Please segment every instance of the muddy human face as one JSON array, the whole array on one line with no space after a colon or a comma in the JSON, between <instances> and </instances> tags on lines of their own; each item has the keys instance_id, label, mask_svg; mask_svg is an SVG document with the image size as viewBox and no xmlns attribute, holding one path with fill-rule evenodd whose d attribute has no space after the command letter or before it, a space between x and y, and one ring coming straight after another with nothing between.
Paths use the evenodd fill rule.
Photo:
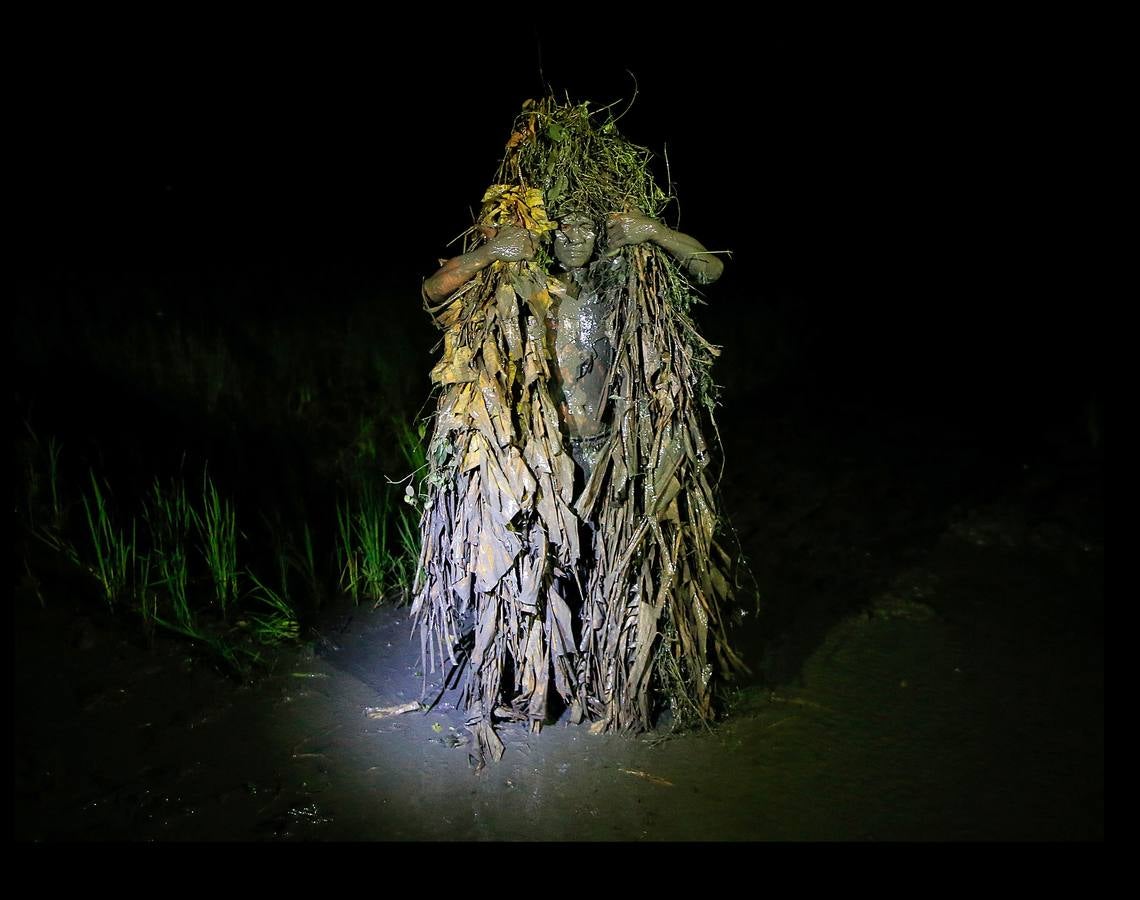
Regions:
<instances>
[{"instance_id":1,"label":"muddy human face","mask_svg":"<svg viewBox=\"0 0 1140 900\"><path fill-rule=\"evenodd\" d=\"M554 254L558 261L567 269L579 268L588 262L593 252L597 232L593 220L588 216L578 213L571 213L561 219L558 230L554 232Z\"/></svg>"}]
</instances>

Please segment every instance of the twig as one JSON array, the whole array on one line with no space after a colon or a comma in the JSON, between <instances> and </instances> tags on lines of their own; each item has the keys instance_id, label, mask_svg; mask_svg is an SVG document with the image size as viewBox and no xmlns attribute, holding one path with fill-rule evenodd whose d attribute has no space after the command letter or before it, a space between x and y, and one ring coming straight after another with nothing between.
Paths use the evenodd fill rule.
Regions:
<instances>
[{"instance_id":1,"label":"twig","mask_svg":"<svg viewBox=\"0 0 1140 900\"><path fill-rule=\"evenodd\" d=\"M643 771L637 770L620 769L621 772L645 779L655 784L663 786L674 786L673 783L667 780Z\"/></svg>"},{"instance_id":2,"label":"twig","mask_svg":"<svg viewBox=\"0 0 1140 900\"><path fill-rule=\"evenodd\" d=\"M364 712L365 716L371 719L381 719L406 713L419 711L423 706L417 701L413 701L405 704L394 706L381 708L373 707L365 707Z\"/></svg>"}]
</instances>

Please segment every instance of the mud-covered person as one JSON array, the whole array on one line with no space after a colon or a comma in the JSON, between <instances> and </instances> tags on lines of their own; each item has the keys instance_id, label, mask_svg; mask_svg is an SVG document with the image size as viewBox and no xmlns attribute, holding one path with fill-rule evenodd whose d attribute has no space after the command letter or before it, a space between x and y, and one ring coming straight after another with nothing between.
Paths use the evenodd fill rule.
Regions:
<instances>
[{"instance_id":1,"label":"mud-covered person","mask_svg":"<svg viewBox=\"0 0 1140 900\"><path fill-rule=\"evenodd\" d=\"M554 336L556 399L571 453L586 480L608 434L603 412L603 398L614 353L612 337L606 328L615 298L613 292L600 289L602 266L620 265L621 259L612 252L622 247L651 241L673 255L698 284L714 283L723 273L723 263L694 238L638 213L613 213L605 219L605 257L594 260L599 228L591 216L581 213L570 213L562 217L554 234L554 255L560 267L544 285L553 300L547 324ZM434 305L444 300L494 262L532 261L538 252L538 237L524 228L506 226L478 248L449 260L423 283L425 296Z\"/></svg>"}]
</instances>

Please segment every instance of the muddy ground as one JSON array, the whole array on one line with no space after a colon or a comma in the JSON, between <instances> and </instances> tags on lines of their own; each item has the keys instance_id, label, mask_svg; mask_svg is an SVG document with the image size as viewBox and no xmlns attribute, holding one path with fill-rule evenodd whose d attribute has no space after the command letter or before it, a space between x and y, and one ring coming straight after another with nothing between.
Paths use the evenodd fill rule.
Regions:
<instances>
[{"instance_id":1,"label":"muddy ground","mask_svg":"<svg viewBox=\"0 0 1140 900\"><path fill-rule=\"evenodd\" d=\"M746 606L737 638L754 673L736 692L726 719L713 731L675 734L663 727L640 737L596 736L560 720L536 735L505 727L506 756L476 773L453 691L432 710L370 718L365 710L403 706L425 691L406 608L341 607L326 614L317 640L279 655L270 674L238 685L182 642L141 646L76 588L21 576L15 590L14 836L21 840L725 840L1073 840L1104 839L1103 528L1099 458L1068 436L1031 452L996 451L980 437L852 404L827 410L791 398L763 400L763 427L727 431L726 499L762 598L759 612ZM428 674L427 696L435 697L441 673Z\"/></svg>"}]
</instances>

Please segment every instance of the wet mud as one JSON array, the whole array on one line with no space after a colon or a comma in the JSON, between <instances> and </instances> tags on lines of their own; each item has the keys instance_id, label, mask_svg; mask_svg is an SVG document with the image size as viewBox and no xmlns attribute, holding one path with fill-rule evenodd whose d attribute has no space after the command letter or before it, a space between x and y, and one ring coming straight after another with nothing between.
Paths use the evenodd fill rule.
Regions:
<instances>
[{"instance_id":1,"label":"wet mud","mask_svg":"<svg viewBox=\"0 0 1140 900\"><path fill-rule=\"evenodd\" d=\"M406 608L340 608L324 616L315 641L279 655L271 672L239 685L181 642L139 646L76 588L21 577L15 591L14 836L19 840L239 840L243 841L598 840L1103 840L1103 531L1095 468L1076 462L1015 465L987 483L976 468L995 466L990 455L944 436L920 442L904 426L860 428L773 410L766 434L728 434L728 458L747 461L726 473L726 500L761 596L759 611L742 604L737 639L754 674L736 689L726 718L713 730L671 734L667 723L640 737L595 735L562 719L535 733L504 725L505 756L477 773L454 692L445 692L431 712L395 710L437 695L444 672L422 674ZM820 428L844 434L843 453L833 451Z\"/></svg>"}]
</instances>

